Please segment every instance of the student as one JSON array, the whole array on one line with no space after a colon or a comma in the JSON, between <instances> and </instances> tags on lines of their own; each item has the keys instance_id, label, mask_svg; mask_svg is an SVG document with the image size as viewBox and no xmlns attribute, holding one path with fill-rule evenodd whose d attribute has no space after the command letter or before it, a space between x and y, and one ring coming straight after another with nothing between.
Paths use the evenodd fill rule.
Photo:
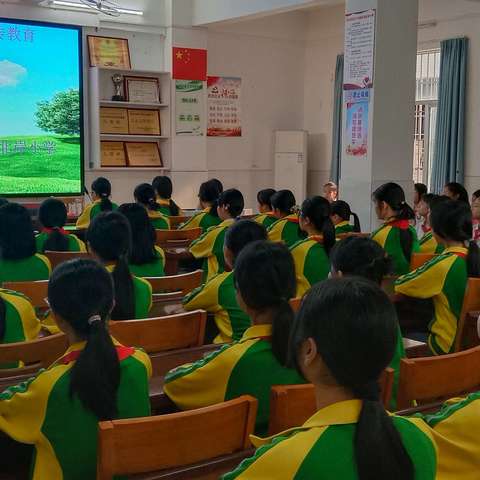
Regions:
<instances>
[{"instance_id":1,"label":"student","mask_svg":"<svg viewBox=\"0 0 480 480\"><path fill-rule=\"evenodd\" d=\"M170 178L166 176L156 176L152 182L152 186L157 196L156 200L160 207L159 211L164 215L169 216L181 216L182 212L178 206L172 199L173 186L172 182Z\"/></svg>"},{"instance_id":2,"label":"student","mask_svg":"<svg viewBox=\"0 0 480 480\"><path fill-rule=\"evenodd\" d=\"M115 304L111 314L112 320L127 320L147 318L152 305L152 288L148 282L131 274L128 264L128 255L131 248L131 233L130 226L127 220L122 214L115 212L108 212L97 216L91 223L86 236L90 251L104 264L112 276L115 289Z\"/></svg>"},{"instance_id":3,"label":"student","mask_svg":"<svg viewBox=\"0 0 480 480\"><path fill-rule=\"evenodd\" d=\"M438 243L433 234L430 223L430 217L431 211L434 205L441 201L448 200L448 197L431 194L425 194L418 204L417 211L423 220L422 225L422 229L423 235L419 243L421 253L432 254L439 254L443 252L445 248L444 245Z\"/></svg>"},{"instance_id":4,"label":"student","mask_svg":"<svg viewBox=\"0 0 480 480\"><path fill-rule=\"evenodd\" d=\"M295 278L293 260L288 250L284 245L270 243L264 240L248 244L236 258L234 274L239 304L246 314L251 318L253 325L246 330L239 341L225 346L202 360L174 369L165 376L164 392L182 410L192 409L215 404L246 394L254 396L259 402L256 423L256 433L264 434L267 429L269 417L270 390L272 385L293 384L302 384L306 381L293 370L285 367L287 359L287 351L290 329L294 316L293 312L288 302L295 294Z\"/></svg>"},{"instance_id":5,"label":"student","mask_svg":"<svg viewBox=\"0 0 480 480\"><path fill-rule=\"evenodd\" d=\"M464 186L459 183L455 182L451 182L446 184L444 188L443 195L447 196L453 200L460 201L470 206L468 193L464 187Z\"/></svg>"},{"instance_id":6,"label":"student","mask_svg":"<svg viewBox=\"0 0 480 480\"><path fill-rule=\"evenodd\" d=\"M478 242L480 239L480 190L479 190L473 194L472 199L472 205L473 231L473 240Z\"/></svg>"},{"instance_id":7,"label":"student","mask_svg":"<svg viewBox=\"0 0 480 480\"><path fill-rule=\"evenodd\" d=\"M338 188L335 182L330 181L323 185L324 198L325 198L331 203L337 201L338 195Z\"/></svg>"},{"instance_id":8,"label":"student","mask_svg":"<svg viewBox=\"0 0 480 480\"><path fill-rule=\"evenodd\" d=\"M273 189L266 189L260 190L257 194L258 210L260 213L253 219L258 223L262 224L265 228L269 228L278 219L274 216L271 201L272 196L277 192Z\"/></svg>"},{"instance_id":9,"label":"student","mask_svg":"<svg viewBox=\"0 0 480 480\"><path fill-rule=\"evenodd\" d=\"M67 210L65 204L61 201L55 198L47 198L41 205L39 209L38 218L42 226L42 231L35 237L37 252L42 253L46 251L59 251L82 252L86 252L86 248L84 242L74 235L67 232L63 229L67 219Z\"/></svg>"},{"instance_id":10,"label":"student","mask_svg":"<svg viewBox=\"0 0 480 480\"><path fill-rule=\"evenodd\" d=\"M471 201L472 205L477 199L480 199L480 190L476 190L472 195Z\"/></svg>"},{"instance_id":11,"label":"student","mask_svg":"<svg viewBox=\"0 0 480 480\"><path fill-rule=\"evenodd\" d=\"M203 259L204 281L210 280L216 275L225 271L225 262L223 250L225 235L228 227L232 225L235 219L240 216L244 208L244 199L242 193L235 189L230 189L223 192L218 199L218 215L221 220L220 224L214 227L209 228L204 234L192 243L189 249L190 254L196 259Z\"/></svg>"},{"instance_id":12,"label":"student","mask_svg":"<svg viewBox=\"0 0 480 480\"><path fill-rule=\"evenodd\" d=\"M169 218L160 212L161 206L157 203L154 188L149 184L145 183L137 186L134 191L134 195L135 201L146 209L150 221L155 229L166 230L170 228Z\"/></svg>"},{"instance_id":13,"label":"student","mask_svg":"<svg viewBox=\"0 0 480 480\"><path fill-rule=\"evenodd\" d=\"M217 202L219 197L223 191L215 179L213 179L201 184L198 193L200 212L192 216L192 217L179 227L180 230L187 229L201 228L203 234L210 228L219 225L223 221L219 218L217 210Z\"/></svg>"},{"instance_id":14,"label":"student","mask_svg":"<svg viewBox=\"0 0 480 480\"><path fill-rule=\"evenodd\" d=\"M108 318L114 302L112 281L107 271L95 261L77 259L64 263L56 268L49 283L48 298L55 320L67 337L70 347L62 358L27 382L0 392L0 430L20 442L33 445L35 450L33 457L32 478L53 480L96 478L98 425L98 421L146 416L150 415L149 389L148 380L151 375L151 363L147 354L133 348L123 346L113 341L108 332Z\"/></svg>"},{"instance_id":15,"label":"student","mask_svg":"<svg viewBox=\"0 0 480 480\"><path fill-rule=\"evenodd\" d=\"M375 206L377 217L385 222L382 226L372 234L372 239L379 243L393 260L394 274L401 275L409 272L410 262L412 253L419 252L419 245L415 229L409 223L415 216L414 212L405 200L405 195L401 186L395 183L386 183L377 189L373 194L373 199Z\"/></svg>"},{"instance_id":16,"label":"student","mask_svg":"<svg viewBox=\"0 0 480 480\"><path fill-rule=\"evenodd\" d=\"M381 286L385 276L390 274L392 265L390 259L382 248L370 238L349 237L344 239L336 244L333 248L330 255L332 277L354 276L366 278ZM397 395L400 367L400 360L406 356L404 348L402 334L399 325L397 325L398 329L397 334L397 342L394 355L389 365L394 371L394 382L390 407L392 411L395 411L397 403Z\"/></svg>"},{"instance_id":17,"label":"student","mask_svg":"<svg viewBox=\"0 0 480 480\"><path fill-rule=\"evenodd\" d=\"M379 397L378 379L391 360L397 341L397 326L395 310L385 293L375 283L359 278L330 279L314 286L304 300L294 325L290 347L290 357L304 377L314 385L318 411L304 424L266 440L254 439L256 446L262 445L253 457L243 461L235 471L224 476L224 480L253 480L270 478L301 479L382 480L434 480L436 471L436 450L428 428L421 419L411 419L388 415L381 403Z\"/></svg>"},{"instance_id":18,"label":"student","mask_svg":"<svg viewBox=\"0 0 480 480\"><path fill-rule=\"evenodd\" d=\"M331 204L331 219L335 227L335 234L337 235L354 232L361 232L360 222L357 214L351 211L351 209L348 203L340 200L337 200ZM353 215L354 223L352 226L350 223L350 219Z\"/></svg>"},{"instance_id":19,"label":"student","mask_svg":"<svg viewBox=\"0 0 480 480\"><path fill-rule=\"evenodd\" d=\"M29 213L26 208L16 203L8 203L0 208L0 285L4 282L12 282L46 280L50 277L51 267L49 260L45 256L36 253L35 237L31 218Z\"/></svg>"},{"instance_id":20,"label":"student","mask_svg":"<svg viewBox=\"0 0 480 480\"><path fill-rule=\"evenodd\" d=\"M471 241L472 235L472 217L470 209L466 203L450 200L436 204L432 210L430 217L433 234L439 243L444 244L446 248L443 254L433 259L415 271L398 279L395 286L395 291L406 296L421 299L433 298L434 317L428 325L428 343L433 355L450 354L453 350L468 277L480 277L480 262L479 249L475 242Z\"/></svg>"},{"instance_id":21,"label":"student","mask_svg":"<svg viewBox=\"0 0 480 480\"><path fill-rule=\"evenodd\" d=\"M297 297L301 297L315 284L327 278L330 271L330 263L329 256L330 250L335 243L335 230L331 218L331 205L324 197L316 196L304 201L299 214L299 225L301 230L307 234L307 238L298 242L291 247L291 252L294 259L297 282Z\"/></svg>"},{"instance_id":22,"label":"student","mask_svg":"<svg viewBox=\"0 0 480 480\"><path fill-rule=\"evenodd\" d=\"M155 245L156 239L156 234L152 224L144 207L138 204L131 203L129 204L122 204L119 208L119 212L123 214L129 222L132 235L132 244L128 259L130 272L137 277L159 277L164 276L165 255L162 249Z\"/></svg>"},{"instance_id":23,"label":"student","mask_svg":"<svg viewBox=\"0 0 480 480\"><path fill-rule=\"evenodd\" d=\"M289 247L293 246L296 243L305 237L299 227L299 221L297 213L295 211L296 200L293 194L290 190L279 190L271 197L271 201L274 215L278 220L269 227L268 230L269 239L274 242L283 242Z\"/></svg>"},{"instance_id":24,"label":"student","mask_svg":"<svg viewBox=\"0 0 480 480\"><path fill-rule=\"evenodd\" d=\"M91 185L91 197L94 203L87 205L81 215L77 220L76 225L76 229L87 229L91 221L97 215L102 212L112 211L119 207L110 200L111 192L111 185L108 179L99 176Z\"/></svg>"},{"instance_id":25,"label":"student","mask_svg":"<svg viewBox=\"0 0 480 480\"><path fill-rule=\"evenodd\" d=\"M421 183L415 183L414 186L414 209L418 205L424 195L427 194L428 190L427 186L425 184Z\"/></svg>"}]
</instances>

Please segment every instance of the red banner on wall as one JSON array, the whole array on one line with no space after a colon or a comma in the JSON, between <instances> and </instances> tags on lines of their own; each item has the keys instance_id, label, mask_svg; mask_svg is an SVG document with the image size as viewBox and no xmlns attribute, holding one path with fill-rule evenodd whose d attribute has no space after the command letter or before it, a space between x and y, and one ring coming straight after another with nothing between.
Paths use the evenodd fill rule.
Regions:
<instances>
[{"instance_id":1,"label":"red banner on wall","mask_svg":"<svg viewBox=\"0 0 480 480\"><path fill-rule=\"evenodd\" d=\"M198 80L205 81L207 78L207 50L203 49L197 49L174 47L172 48L173 55L173 79L194 80Z\"/></svg>"}]
</instances>

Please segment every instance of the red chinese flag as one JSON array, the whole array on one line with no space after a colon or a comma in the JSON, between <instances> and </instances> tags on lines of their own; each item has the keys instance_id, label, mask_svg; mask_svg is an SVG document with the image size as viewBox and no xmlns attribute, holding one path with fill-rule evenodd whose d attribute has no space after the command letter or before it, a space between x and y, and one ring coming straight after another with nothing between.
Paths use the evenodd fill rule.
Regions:
<instances>
[{"instance_id":1,"label":"red chinese flag","mask_svg":"<svg viewBox=\"0 0 480 480\"><path fill-rule=\"evenodd\" d=\"M205 81L207 77L207 50L201 49L196 49L173 47L173 79L194 80L200 80Z\"/></svg>"}]
</instances>

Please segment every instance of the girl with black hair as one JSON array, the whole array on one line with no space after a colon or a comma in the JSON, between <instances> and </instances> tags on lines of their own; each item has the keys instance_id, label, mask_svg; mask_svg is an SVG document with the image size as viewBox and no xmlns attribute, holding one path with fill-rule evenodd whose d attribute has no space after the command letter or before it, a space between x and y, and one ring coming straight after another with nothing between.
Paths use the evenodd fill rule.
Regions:
<instances>
[{"instance_id":1,"label":"girl with black hair","mask_svg":"<svg viewBox=\"0 0 480 480\"><path fill-rule=\"evenodd\" d=\"M0 429L17 441L35 446L32 478L58 480L78 478L87 479L96 478L98 425L99 421L146 416L150 415L149 388L148 381L151 374L151 363L148 355L142 351L123 346L113 341L108 332L108 323L114 302L113 284L110 276L103 266L92 260L77 259L61 264L53 273L48 285L48 299L57 324L66 335L70 346L66 353L49 368L21 385L9 388L0 394Z\"/></svg>"},{"instance_id":2,"label":"girl with black hair","mask_svg":"<svg viewBox=\"0 0 480 480\"><path fill-rule=\"evenodd\" d=\"M395 183L386 183L380 187L374 192L372 197L375 204L376 213L378 218L385 222L379 229L372 233L371 237L384 248L388 255L392 258L394 271L394 275L402 275L408 273L412 253L419 253L419 245L415 228L409 222L415 218L415 213L405 200L405 194L401 186Z\"/></svg>"},{"instance_id":3,"label":"girl with black hair","mask_svg":"<svg viewBox=\"0 0 480 480\"><path fill-rule=\"evenodd\" d=\"M468 193L464 186L459 183L455 182L451 182L446 184L444 188L443 195L447 196L453 200L454 200L466 203L466 204L470 206Z\"/></svg>"},{"instance_id":4,"label":"girl with black hair","mask_svg":"<svg viewBox=\"0 0 480 480\"><path fill-rule=\"evenodd\" d=\"M220 194L217 210L221 223L214 227L209 228L204 234L192 243L189 249L190 255L197 259L203 259L204 280L207 281L211 279L216 275L225 271L225 261L223 251L224 240L226 231L242 213L244 208L244 199L242 193L236 189L229 189Z\"/></svg>"},{"instance_id":5,"label":"girl with black hair","mask_svg":"<svg viewBox=\"0 0 480 480\"><path fill-rule=\"evenodd\" d=\"M329 253L335 242L335 230L331 218L331 205L325 197L316 196L304 201L299 214L299 228L309 236L305 239L298 242L291 247L291 252L294 259L297 279L297 296L302 297L314 284L327 278L330 271Z\"/></svg>"},{"instance_id":6,"label":"girl with black hair","mask_svg":"<svg viewBox=\"0 0 480 480\"><path fill-rule=\"evenodd\" d=\"M433 234L430 222L430 214L435 204L449 199L448 197L431 194L424 194L417 206L417 212L423 220L421 227L423 234L419 243L421 253L432 254L439 254L443 252L445 248L445 246L437 242Z\"/></svg>"},{"instance_id":7,"label":"girl with black hair","mask_svg":"<svg viewBox=\"0 0 480 480\"><path fill-rule=\"evenodd\" d=\"M480 277L480 257L479 248L472 238L472 215L469 206L464 202L450 200L434 204L430 217L433 234L439 244L443 244L446 248L442 254L429 261L418 269L398 279L395 286L395 291L406 296L421 299L433 299L434 317L426 326L428 338L428 344L433 354L438 355L452 353L454 349L458 324L460 318L468 277Z\"/></svg>"},{"instance_id":8,"label":"girl with black hair","mask_svg":"<svg viewBox=\"0 0 480 480\"><path fill-rule=\"evenodd\" d=\"M170 178L166 176L156 176L152 182L152 186L157 196L157 202L160 206L159 210L163 215L170 216L181 216L182 212L176 203L172 200L173 186L172 182Z\"/></svg>"},{"instance_id":9,"label":"girl with black hair","mask_svg":"<svg viewBox=\"0 0 480 480\"><path fill-rule=\"evenodd\" d=\"M50 261L44 256L36 253L36 248L34 231L31 217L27 209L16 203L8 203L0 208L0 283L7 282L46 280L49 278L51 271Z\"/></svg>"},{"instance_id":10,"label":"girl with black hair","mask_svg":"<svg viewBox=\"0 0 480 480\"><path fill-rule=\"evenodd\" d=\"M216 337L213 343L226 343L240 340L245 331L251 324L249 317L240 309L236 297L233 278L233 272L235 260L246 245L252 242L260 240L267 240L266 228L252 220L239 220L226 230L224 245L224 252L225 264L229 271L221 273L185 297L183 301L184 310L190 311L201 309L214 315ZM209 344L210 337L205 341ZM213 334L208 335L213 338Z\"/></svg>"},{"instance_id":11,"label":"girl with black hair","mask_svg":"<svg viewBox=\"0 0 480 480\"><path fill-rule=\"evenodd\" d=\"M107 178L99 177L91 183L91 197L94 202L89 205L87 205L82 213L77 220L76 225L76 229L87 229L90 223L99 213L113 211L119 207L111 201L111 183Z\"/></svg>"},{"instance_id":12,"label":"girl with black hair","mask_svg":"<svg viewBox=\"0 0 480 480\"><path fill-rule=\"evenodd\" d=\"M427 427L422 420L388 415L380 401L378 379L391 360L397 341L397 326L395 309L384 292L377 285L367 280L354 277L328 280L314 286L304 300L294 325L290 345L291 358L300 373L314 385L318 411L303 425L280 434L272 439L261 440L255 439L256 446L262 446L251 459L244 460L235 471L224 476L224 480L257 480L265 478L367 480L434 480L436 473L436 448Z\"/></svg>"},{"instance_id":13,"label":"girl with black hair","mask_svg":"<svg viewBox=\"0 0 480 480\"><path fill-rule=\"evenodd\" d=\"M156 235L145 208L138 204L134 203L123 204L119 207L118 211L126 217L130 225L130 229L132 234L132 244L128 259L130 272L134 275L140 277L159 277L164 276L165 255L162 249L155 244L156 240Z\"/></svg>"},{"instance_id":14,"label":"girl with black hair","mask_svg":"<svg viewBox=\"0 0 480 480\"><path fill-rule=\"evenodd\" d=\"M103 263L112 276L115 289L115 304L111 314L112 320L127 320L147 318L152 305L152 289L150 284L143 279L132 275L129 268L128 259L131 248L131 232L129 223L125 216L117 212L109 212L98 215L89 226L86 236L90 251Z\"/></svg>"},{"instance_id":15,"label":"girl with black hair","mask_svg":"<svg viewBox=\"0 0 480 480\"><path fill-rule=\"evenodd\" d=\"M246 394L254 396L259 401L256 422L256 432L264 435L268 426L271 385L302 384L306 381L293 370L286 367L289 335L294 316L288 300L295 295L295 277L293 260L286 246L265 241L257 241L246 245L235 260L234 277L238 302L241 308L251 320L253 325L246 330L239 341L225 346L216 352L198 362L180 367L169 372L165 378L164 392L182 410L192 409L215 404Z\"/></svg>"},{"instance_id":16,"label":"girl with black hair","mask_svg":"<svg viewBox=\"0 0 480 480\"><path fill-rule=\"evenodd\" d=\"M277 192L272 188L268 189L260 190L257 194L258 210L260 213L253 219L258 223L262 225L266 228L268 228L277 221L277 219L274 214L271 202L271 197Z\"/></svg>"},{"instance_id":17,"label":"girl with black hair","mask_svg":"<svg viewBox=\"0 0 480 480\"><path fill-rule=\"evenodd\" d=\"M63 228L67 220L67 208L63 202L55 198L49 198L43 201L39 209L38 219L42 227L41 233L38 234L35 239L37 252L42 253L46 251L59 251L86 252L85 244L76 236L67 232Z\"/></svg>"},{"instance_id":18,"label":"girl with black hair","mask_svg":"<svg viewBox=\"0 0 480 480\"><path fill-rule=\"evenodd\" d=\"M359 233L361 230L360 226L360 222L357 214L351 211L349 204L345 201L337 200L331 204L331 219L335 227L335 232L336 236L342 234L354 232ZM354 221L353 225L350 224L350 217L353 217Z\"/></svg>"},{"instance_id":19,"label":"girl with black hair","mask_svg":"<svg viewBox=\"0 0 480 480\"><path fill-rule=\"evenodd\" d=\"M199 190L198 196L199 200L199 208L201 211L195 214L179 227L180 230L187 229L201 228L203 234L211 227L219 225L223 221L219 218L217 210L217 203L219 197L223 191L223 187L220 182L215 179L211 179L201 184Z\"/></svg>"},{"instance_id":20,"label":"girl with black hair","mask_svg":"<svg viewBox=\"0 0 480 480\"><path fill-rule=\"evenodd\" d=\"M472 206L473 230L473 240L478 242L480 239L480 190L473 194L472 199ZM478 195L475 194L478 193Z\"/></svg>"},{"instance_id":21,"label":"girl with black hair","mask_svg":"<svg viewBox=\"0 0 480 480\"><path fill-rule=\"evenodd\" d=\"M137 186L134 191L134 198L137 203L143 206L146 210L151 223L154 229L167 230L170 228L170 223L168 217L161 213L161 206L157 203L155 191L151 185L146 183L144 183Z\"/></svg>"},{"instance_id":22,"label":"girl with black hair","mask_svg":"<svg viewBox=\"0 0 480 480\"><path fill-rule=\"evenodd\" d=\"M299 221L296 209L296 202L294 194L289 190L279 190L271 198L273 214L278 220L268 228L269 239L274 242L284 242L288 247L292 247L297 242L305 238L305 236L299 226Z\"/></svg>"}]
</instances>

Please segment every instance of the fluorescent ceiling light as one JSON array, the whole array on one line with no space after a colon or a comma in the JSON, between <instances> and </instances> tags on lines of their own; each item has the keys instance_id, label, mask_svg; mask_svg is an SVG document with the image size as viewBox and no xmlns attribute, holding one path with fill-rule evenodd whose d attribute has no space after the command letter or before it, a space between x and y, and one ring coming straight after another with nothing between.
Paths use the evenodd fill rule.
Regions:
<instances>
[{"instance_id":1,"label":"fluorescent ceiling light","mask_svg":"<svg viewBox=\"0 0 480 480\"><path fill-rule=\"evenodd\" d=\"M53 0L53 5L68 7L78 8L92 10L92 8L85 4L66 0ZM138 10L121 8L117 7L116 10L120 13L132 15L137 15L142 16L144 11ZM99 13L103 13L99 10L98 11Z\"/></svg>"}]
</instances>

